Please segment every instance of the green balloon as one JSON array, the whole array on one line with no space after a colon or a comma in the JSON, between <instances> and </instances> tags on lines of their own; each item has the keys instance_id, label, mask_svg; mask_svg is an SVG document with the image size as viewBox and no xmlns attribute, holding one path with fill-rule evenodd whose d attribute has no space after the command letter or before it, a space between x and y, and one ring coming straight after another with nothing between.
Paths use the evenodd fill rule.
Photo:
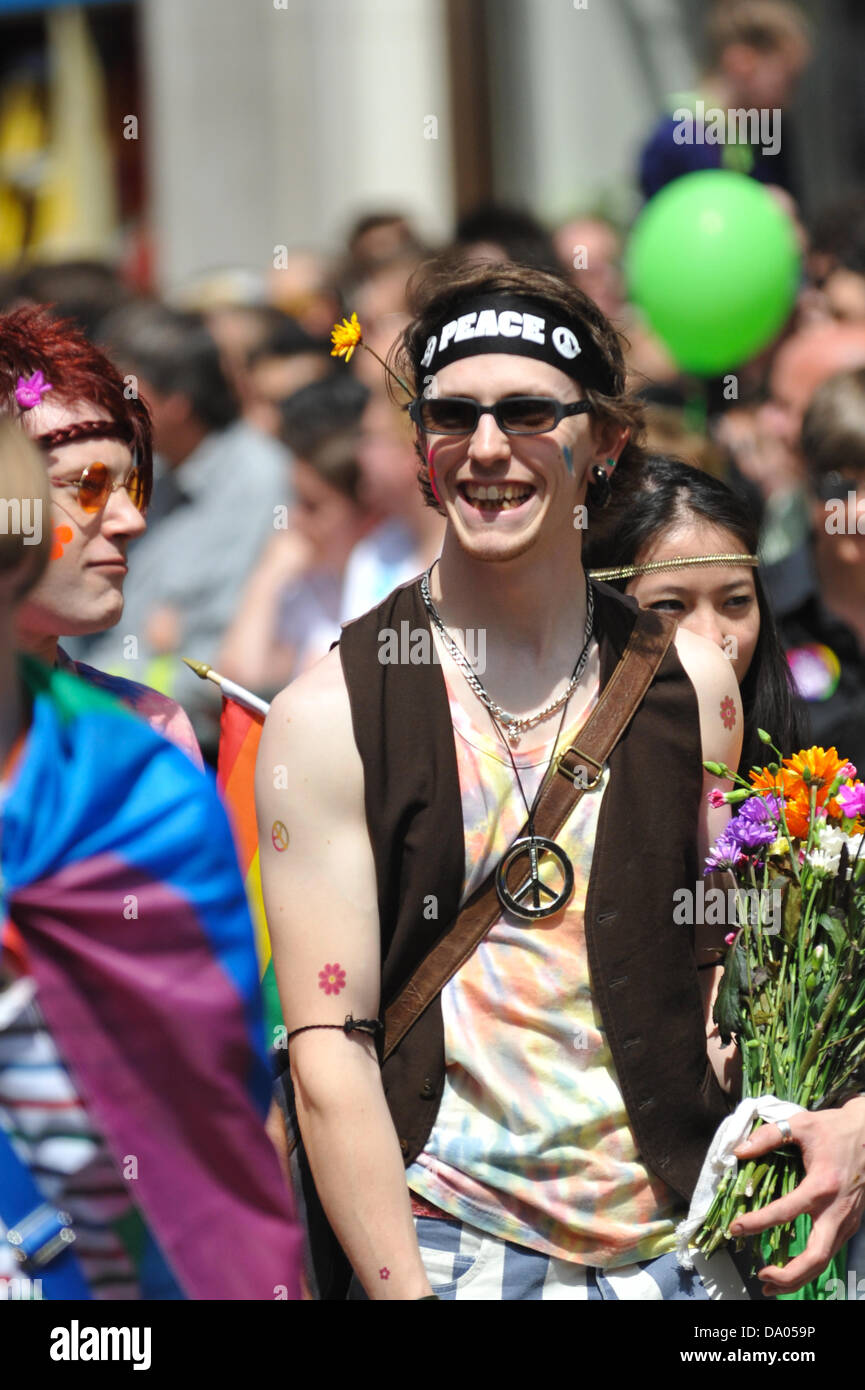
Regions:
<instances>
[{"instance_id":1,"label":"green balloon","mask_svg":"<svg viewBox=\"0 0 865 1390\"><path fill-rule=\"evenodd\" d=\"M791 220L764 186L744 175L726 170L708 170L686 175L666 186L648 203L633 228L624 260L630 295L682 370L710 376L742 364L765 347L782 327L793 305L800 276L799 250Z\"/></svg>"}]
</instances>

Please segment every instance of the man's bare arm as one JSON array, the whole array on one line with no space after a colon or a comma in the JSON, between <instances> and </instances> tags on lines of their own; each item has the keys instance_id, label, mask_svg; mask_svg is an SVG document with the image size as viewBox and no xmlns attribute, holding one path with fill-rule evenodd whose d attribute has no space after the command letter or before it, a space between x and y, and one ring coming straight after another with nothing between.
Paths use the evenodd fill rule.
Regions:
<instances>
[{"instance_id":1,"label":"man's bare arm","mask_svg":"<svg viewBox=\"0 0 865 1390\"><path fill-rule=\"evenodd\" d=\"M256 768L256 798L264 898L283 1013L288 1032L312 1024L342 1024L349 1013L359 1020L378 1017L380 980L380 936L375 869L364 810L362 766L352 733L350 708L337 650L276 697L266 721ZM402 1156L384 1095L374 1045L368 1035L318 1028L291 1039L290 1060L300 1126L320 1197L333 1228L370 1298L412 1299L430 1293L415 1235Z\"/></svg>"}]
</instances>

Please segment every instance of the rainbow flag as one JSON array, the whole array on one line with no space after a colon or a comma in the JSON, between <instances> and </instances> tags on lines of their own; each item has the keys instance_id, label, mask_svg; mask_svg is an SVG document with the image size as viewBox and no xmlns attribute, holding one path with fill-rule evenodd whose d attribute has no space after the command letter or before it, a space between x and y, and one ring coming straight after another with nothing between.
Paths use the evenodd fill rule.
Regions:
<instances>
[{"instance_id":1,"label":"rainbow flag","mask_svg":"<svg viewBox=\"0 0 865 1390\"><path fill-rule=\"evenodd\" d=\"M20 670L33 701L32 718L5 803L0 858L5 905L37 984L39 1005L84 1103L121 1171L130 1154L138 1159L133 1201L182 1297L197 1300L299 1298L299 1232L274 1151L262 1126L271 1096L253 931L227 818L212 780L118 700L63 670L50 670L25 657Z\"/></svg>"},{"instance_id":2,"label":"rainbow flag","mask_svg":"<svg viewBox=\"0 0 865 1390\"><path fill-rule=\"evenodd\" d=\"M277 990L269 935L263 901L254 792L254 773L264 716L223 695L218 756L217 780L228 809L254 927L263 995L266 1034L269 1045L274 1046L284 1037L282 1013Z\"/></svg>"}]
</instances>

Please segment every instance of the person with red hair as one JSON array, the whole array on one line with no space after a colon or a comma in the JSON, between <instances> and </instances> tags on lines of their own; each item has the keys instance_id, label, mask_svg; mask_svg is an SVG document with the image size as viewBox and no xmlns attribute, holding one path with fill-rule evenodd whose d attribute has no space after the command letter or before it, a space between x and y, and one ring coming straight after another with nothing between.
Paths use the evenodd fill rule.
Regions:
<instances>
[{"instance_id":1,"label":"person with red hair","mask_svg":"<svg viewBox=\"0 0 865 1390\"><path fill-rule=\"evenodd\" d=\"M59 644L59 637L98 633L116 625L123 613L127 545L146 530L145 515L152 488L152 432L149 410L103 353L91 344L71 321L56 318L42 306L26 305L0 317L0 414L12 417L45 455L51 492L52 551L49 566L18 611L17 644L49 666L61 665L115 694L202 766L201 754L188 717L178 704L151 688L71 660Z\"/></svg>"},{"instance_id":2,"label":"person with red hair","mask_svg":"<svg viewBox=\"0 0 865 1390\"><path fill-rule=\"evenodd\" d=\"M212 779L118 700L75 675L16 651L15 614L44 580L52 539L42 520L52 504L42 453L9 418L0 419L0 495L14 524L0 531L0 1301L261 1300L300 1298L300 1233L263 1119L271 1096L254 934L228 819ZM46 371L37 367L16 386L15 402L25 413L47 394ZM87 403L101 446L125 421L94 416L99 405ZM85 577L81 607L98 613L103 589Z\"/></svg>"}]
</instances>

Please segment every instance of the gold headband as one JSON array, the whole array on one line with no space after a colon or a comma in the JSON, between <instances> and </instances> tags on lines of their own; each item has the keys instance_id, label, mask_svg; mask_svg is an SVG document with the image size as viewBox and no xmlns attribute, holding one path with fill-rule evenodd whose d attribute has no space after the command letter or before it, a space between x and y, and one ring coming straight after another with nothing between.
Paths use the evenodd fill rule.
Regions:
<instances>
[{"instance_id":1,"label":"gold headband","mask_svg":"<svg viewBox=\"0 0 865 1390\"><path fill-rule=\"evenodd\" d=\"M747 565L757 567L760 561L756 555L735 554L720 554L696 557L685 557L653 562L641 565L632 565L606 569L596 569L589 571L590 578L600 581L606 581L614 579L626 579L649 573L665 570L674 570L695 565Z\"/></svg>"}]
</instances>

